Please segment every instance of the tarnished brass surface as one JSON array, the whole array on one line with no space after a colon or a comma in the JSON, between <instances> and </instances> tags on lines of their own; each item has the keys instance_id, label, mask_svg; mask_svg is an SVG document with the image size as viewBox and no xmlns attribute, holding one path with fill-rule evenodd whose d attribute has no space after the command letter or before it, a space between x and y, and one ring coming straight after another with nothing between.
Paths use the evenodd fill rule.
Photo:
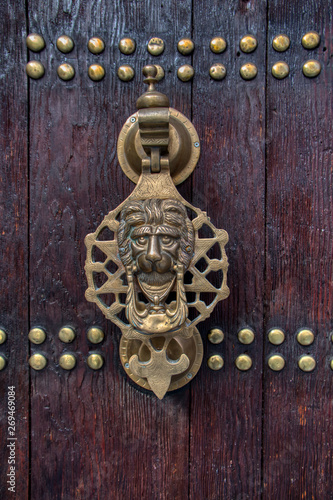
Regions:
<instances>
[{"instance_id":1,"label":"tarnished brass surface","mask_svg":"<svg viewBox=\"0 0 333 500\"><path fill-rule=\"evenodd\" d=\"M224 365L224 361L221 355L213 355L211 356L210 356L207 362L208 366L211 370L216 371L221 370Z\"/></svg>"},{"instance_id":2,"label":"tarnished brass surface","mask_svg":"<svg viewBox=\"0 0 333 500\"><path fill-rule=\"evenodd\" d=\"M190 81L193 78L194 74L194 70L192 66L188 64L187 64L180 66L177 71L177 75L180 80L184 82Z\"/></svg>"},{"instance_id":3,"label":"tarnished brass surface","mask_svg":"<svg viewBox=\"0 0 333 500\"><path fill-rule=\"evenodd\" d=\"M1 371L6 367L7 361L4 355L1 354L0 357L0 371Z\"/></svg>"},{"instance_id":4,"label":"tarnished brass surface","mask_svg":"<svg viewBox=\"0 0 333 500\"><path fill-rule=\"evenodd\" d=\"M243 37L240 42L240 48L242 52L246 53L250 53L254 51L257 47L257 42L256 38L252 35L247 35Z\"/></svg>"},{"instance_id":5,"label":"tarnished brass surface","mask_svg":"<svg viewBox=\"0 0 333 500\"><path fill-rule=\"evenodd\" d=\"M130 81L134 78L135 74L133 67L127 64L124 64L119 67L117 72L119 79L126 82Z\"/></svg>"},{"instance_id":6,"label":"tarnished brass surface","mask_svg":"<svg viewBox=\"0 0 333 500\"><path fill-rule=\"evenodd\" d=\"M276 371L281 371L285 366L285 360L282 355L278 354L273 354L275 355L271 355L268 360L268 365L271 370Z\"/></svg>"},{"instance_id":7,"label":"tarnished brass surface","mask_svg":"<svg viewBox=\"0 0 333 500\"><path fill-rule=\"evenodd\" d=\"M272 67L272 74L275 78L279 79L283 79L287 77L289 74L289 67L287 63L283 61L277 61Z\"/></svg>"},{"instance_id":8,"label":"tarnished brass surface","mask_svg":"<svg viewBox=\"0 0 333 500\"><path fill-rule=\"evenodd\" d=\"M226 282L228 263L224 247L229 239L226 231L215 228L205 213L186 202L177 191L171 177L170 167L173 150L179 157L179 173L196 163L199 153L199 142L194 128L187 119L171 108L167 97L155 89L157 68L151 65L144 68L145 81L150 87L137 100L138 111L127 120L119 136L118 145L119 161L123 169L125 156L130 174L134 169L134 159L138 158L138 184L127 199L107 215L95 232L86 236L87 257L85 267L88 283L86 297L88 301L95 302L109 320L114 322L121 330L120 355L125 370L132 379L141 386L152 390L161 400L167 391L176 389L189 382L197 372L202 361L203 352L201 339L195 325L209 317L217 303L230 295ZM216 243L221 256L212 259L206 254ZM198 233L205 225L210 231L210 237L202 237ZM99 237L106 229L110 234L109 239ZM95 259L96 249L105 257ZM198 261L205 263L203 269L197 267ZM212 284L212 273L218 280ZM186 272L191 278L186 281Z\"/></svg>"},{"instance_id":9,"label":"tarnished brass surface","mask_svg":"<svg viewBox=\"0 0 333 500\"><path fill-rule=\"evenodd\" d=\"M62 368L66 370L72 370L76 365L76 359L74 355L70 353L64 353L66 354L62 354L59 359L59 364L61 367Z\"/></svg>"},{"instance_id":10,"label":"tarnished brass surface","mask_svg":"<svg viewBox=\"0 0 333 500\"><path fill-rule=\"evenodd\" d=\"M280 345L284 342L285 338L285 334L284 334L283 330L276 328L272 328L268 333L268 339L271 344L276 345Z\"/></svg>"},{"instance_id":11,"label":"tarnished brass surface","mask_svg":"<svg viewBox=\"0 0 333 500\"><path fill-rule=\"evenodd\" d=\"M180 40L177 45L178 51L183 55L188 55L192 53L194 49L194 43L191 39L187 38L184 38Z\"/></svg>"},{"instance_id":12,"label":"tarnished brass surface","mask_svg":"<svg viewBox=\"0 0 333 500\"><path fill-rule=\"evenodd\" d=\"M102 367L104 363L104 359L103 358L100 354L96 353L93 353L89 355L87 359L87 363L90 368L94 370L98 370Z\"/></svg>"},{"instance_id":13,"label":"tarnished brass surface","mask_svg":"<svg viewBox=\"0 0 333 500\"><path fill-rule=\"evenodd\" d=\"M99 81L103 79L105 75L105 72L104 67L98 64L93 64L89 66L88 70L88 74L91 80L95 81Z\"/></svg>"},{"instance_id":14,"label":"tarnished brass surface","mask_svg":"<svg viewBox=\"0 0 333 500\"><path fill-rule=\"evenodd\" d=\"M63 53L68 53L72 51L74 47L74 43L73 39L69 36L65 35L61 35L57 40L56 44L58 49Z\"/></svg>"},{"instance_id":15,"label":"tarnished brass surface","mask_svg":"<svg viewBox=\"0 0 333 500\"><path fill-rule=\"evenodd\" d=\"M39 61L36 61L32 60L34 61L29 61L26 66L26 72L29 77L35 79L39 79L44 75L45 71L43 64Z\"/></svg>"},{"instance_id":16,"label":"tarnished brass surface","mask_svg":"<svg viewBox=\"0 0 333 500\"><path fill-rule=\"evenodd\" d=\"M65 343L70 343L74 341L75 337L75 332L73 328L69 327L62 327L59 331L58 336L61 341Z\"/></svg>"},{"instance_id":17,"label":"tarnished brass surface","mask_svg":"<svg viewBox=\"0 0 333 500\"><path fill-rule=\"evenodd\" d=\"M103 52L105 48L105 46L104 41L100 38L96 37L92 37L89 41L88 44L88 48L91 53L95 54L99 54Z\"/></svg>"},{"instance_id":18,"label":"tarnished brass surface","mask_svg":"<svg viewBox=\"0 0 333 500\"><path fill-rule=\"evenodd\" d=\"M219 328L215 328L211 329L208 335L208 340L213 344L220 344L224 339L224 335L223 331Z\"/></svg>"},{"instance_id":19,"label":"tarnished brass surface","mask_svg":"<svg viewBox=\"0 0 333 500\"><path fill-rule=\"evenodd\" d=\"M97 344L102 342L104 338L104 333L102 329L98 327L90 327L87 333L87 337L90 342L94 344Z\"/></svg>"},{"instance_id":20,"label":"tarnished brass surface","mask_svg":"<svg viewBox=\"0 0 333 500\"><path fill-rule=\"evenodd\" d=\"M162 80L164 78L165 74L163 67L157 64L155 64L156 69L157 67L157 72L156 79L158 82Z\"/></svg>"},{"instance_id":21,"label":"tarnished brass surface","mask_svg":"<svg viewBox=\"0 0 333 500\"><path fill-rule=\"evenodd\" d=\"M161 400L167 391L172 391L182 387L192 380L200 368L203 357L203 344L198 330L194 328L192 336L188 338L175 336L168 339L161 337L140 340L128 339L124 336L121 337L119 351L122 365L128 376L136 383L140 386L148 390L152 390ZM169 372L169 365L171 364L172 371ZM168 371L166 379L164 372ZM138 372L137 367L141 367Z\"/></svg>"},{"instance_id":22,"label":"tarnished brass surface","mask_svg":"<svg viewBox=\"0 0 333 500\"><path fill-rule=\"evenodd\" d=\"M68 81L74 78L75 74L75 70L74 70L73 66L67 63L62 63L57 69L58 76L63 80L66 81Z\"/></svg>"},{"instance_id":23,"label":"tarnished brass surface","mask_svg":"<svg viewBox=\"0 0 333 500\"><path fill-rule=\"evenodd\" d=\"M331 369L333 370L333 359L331 359L330 364Z\"/></svg>"},{"instance_id":24,"label":"tarnished brass surface","mask_svg":"<svg viewBox=\"0 0 333 500\"><path fill-rule=\"evenodd\" d=\"M7 335L4 329L0 329L0 345L4 343L7 339Z\"/></svg>"},{"instance_id":25,"label":"tarnished brass surface","mask_svg":"<svg viewBox=\"0 0 333 500\"><path fill-rule=\"evenodd\" d=\"M28 335L29 340L34 344L40 344L44 342L46 338L46 334L44 330L41 328L37 327L31 329Z\"/></svg>"},{"instance_id":26,"label":"tarnished brass surface","mask_svg":"<svg viewBox=\"0 0 333 500\"><path fill-rule=\"evenodd\" d=\"M155 37L154 37L149 40L147 48L148 52L152 55L157 56L163 53L165 46L164 42L161 38Z\"/></svg>"},{"instance_id":27,"label":"tarnished brass surface","mask_svg":"<svg viewBox=\"0 0 333 500\"><path fill-rule=\"evenodd\" d=\"M319 61L315 60L309 60L304 63L303 68L303 73L306 77L313 78L319 75L321 71L321 65Z\"/></svg>"},{"instance_id":28,"label":"tarnished brass surface","mask_svg":"<svg viewBox=\"0 0 333 500\"><path fill-rule=\"evenodd\" d=\"M249 328L244 328L238 332L238 340L243 344L247 344L245 345L251 344L254 340L255 336L253 330Z\"/></svg>"},{"instance_id":29,"label":"tarnished brass surface","mask_svg":"<svg viewBox=\"0 0 333 500\"><path fill-rule=\"evenodd\" d=\"M301 329L297 334L297 339L298 343L304 346L306 346L311 345L314 341L314 334L311 330L307 329Z\"/></svg>"},{"instance_id":30,"label":"tarnished brass surface","mask_svg":"<svg viewBox=\"0 0 333 500\"><path fill-rule=\"evenodd\" d=\"M289 48L290 44L290 40L288 36L284 34L281 34L273 38L273 40L272 45L275 50L279 52L283 52L287 50Z\"/></svg>"},{"instance_id":31,"label":"tarnished brass surface","mask_svg":"<svg viewBox=\"0 0 333 500\"><path fill-rule=\"evenodd\" d=\"M32 33L27 36L26 40L26 44L29 50L36 52L39 52L45 48L45 42L43 37L39 34L36 33Z\"/></svg>"},{"instance_id":32,"label":"tarnished brass surface","mask_svg":"<svg viewBox=\"0 0 333 500\"><path fill-rule=\"evenodd\" d=\"M136 42L131 38L127 37L122 39L121 39L119 43L119 49L123 54L128 55L132 54L135 51L136 47Z\"/></svg>"},{"instance_id":33,"label":"tarnished brass surface","mask_svg":"<svg viewBox=\"0 0 333 500\"><path fill-rule=\"evenodd\" d=\"M313 356L308 355L304 355L300 357L298 361L298 365L301 370L305 372L311 372L315 369L316 365L316 362Z\"/></svg>"},{"instance_id":34,"label":"tarnished brass surface","mask_svg":"<svg viewBox=\"0 0 333 500\"><path fill-rule=\"evenodd\" d=\"M45 356L43 354L39 353L34 353L29 359L29 364L33 369L38 371L43 369L45 368L47 364L47 360Z\"/></svg>"},{"instance_id":35,"label":"tarnished brass surface","mask_svg":"<svg viewBox=\"0 0 333 500\"><path fill-rule=\"evenodd\" d=\"M212 79L213 78L215 80L220 80L224 79L227 73L226 69L224 65L220 63L214 63L210 68L209 73Z\"/></svg>"},{"instance_id":36,"label":"tarnished brass surface","mask_svg":"<svg viewBox=\"0 0 333 500\"><path fill-rule=\"evenodd\" d=\"M249 355L245 354L241 354L236 358L235 363L236 367L241 371L248 371L252 366L252 360Z\"/></svg>"},{"instance_id":37,"label":"tarnished brass surface","mask_svg":"<svg viewBox=\"0 0 333 500\"><path fill-rule=\"evenodd\" d=\"M210 48L212 52L218 54L223 52L226 50L227 44L224 38L219 36L215 37L210 41Z\"/></svg>"},{"instance_id":38,"label":"tarnished brass surface","mask_svg":"<svg viewBox=\"0 0 333 500\"><path fill-rule=\"evenodd\" d=\"M257 74L257 68L255 64L251 63L247 63L243 65L242 65L240 69L240 73L241 77L245 80L251 80L255 78Z\"/></svg>"},{"instance_id":39,"label":"tarnished brass surface","mask_svg":"<svg viewBox=\"0 0 333 500\"><path fill-rule=\"evenodd\" d=\"M306 33L302 38L302 43L303 47L309 50L314 49L318 47L320 43L320 36L317 32L313 31Z\"/></svg>"}]
</instances>

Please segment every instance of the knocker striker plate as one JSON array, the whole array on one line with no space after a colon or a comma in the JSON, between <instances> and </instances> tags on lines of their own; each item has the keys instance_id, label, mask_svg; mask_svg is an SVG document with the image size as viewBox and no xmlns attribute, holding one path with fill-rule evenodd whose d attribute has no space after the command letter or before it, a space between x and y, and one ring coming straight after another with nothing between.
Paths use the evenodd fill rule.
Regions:
<instances>
[{"instance_id":1,"label":"knocker striker plate","mask_svg":"<svg viewBox=\"0 0 333 500\"><path fill-rule=\"evenodd\" d=\"M152 390L161 400L166 392L183 386L192 379L199 369L203 356L202 342L196 325L208 317L218 302L230 295L226 280L228 264L225 249L228 238L226 231L215 228L206 214L183 199L175 187L169 168L170 125L173 110L166 108L167 97L155 91L154 84L155 67L147 67L149 89L138 101L141 107L135 117L138 122L138 131L132 134L136 141L140 141L143 154L141 172L137 185L129 197L114 210L109 213L95 232L86 236L87 258L85 267L88 283L86 299L95 302L107 318L114 322L121 330L120 355L125 371L138 385ZM120 135L121 141L117 151L131 159L131 154L124 145L134 144L132 140L126 143L126 130L132 130L126 123ZM208 237L200 235L204 227L211 233ZM186 119L184 135L192 127ZM212 253L212 249L217 247L217 253ZM190 133L191 140L197 136Z\"/></svg>"}]
</instances>

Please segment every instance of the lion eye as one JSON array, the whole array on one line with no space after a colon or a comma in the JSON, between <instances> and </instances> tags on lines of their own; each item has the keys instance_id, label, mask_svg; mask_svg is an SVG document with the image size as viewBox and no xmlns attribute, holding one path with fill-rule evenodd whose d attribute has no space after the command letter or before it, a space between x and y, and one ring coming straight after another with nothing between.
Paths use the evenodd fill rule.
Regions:
<instances>
[{"instance_id":1,"label":"lion eye","mask_svg":"<svg viewBox=\"0 0 333 500\"><path fill-rule=\"evenodd\" d=\"M140 237L136 240L138 244L143 245L145 245L146 241L146 237L142 236Z\"/></svg>"},{"instance_id":2,"label":"lion eye","mask_svg":"<svg viewBox=\"0 0 333 500\"><path fill-rule=\"evenodd\" d=\"M169 236L165 236L167 235L161 237L163 238L161 239L163 244L168 245L173 241L171 237Z\"/></svg>"}]
</instances>

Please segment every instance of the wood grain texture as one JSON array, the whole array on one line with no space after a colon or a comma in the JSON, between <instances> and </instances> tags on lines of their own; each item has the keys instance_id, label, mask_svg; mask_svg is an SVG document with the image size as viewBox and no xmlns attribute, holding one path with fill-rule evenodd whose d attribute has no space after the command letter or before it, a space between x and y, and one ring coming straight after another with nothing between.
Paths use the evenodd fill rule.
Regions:
<instances>
[{"instance_id":1,"label":"wood grain texture","mask_svg":"<svg viewBox=\"0 0 333 500\"><path fill-rule=\"evenodd\" d=\"M28 498L29 470L29 397L28 344L27 340L28 326L28 241L27 144L28 139L27 104L27 79L25 73L26 54L25 41L26 31L25 6L23 0L12 5L1 0L2 28L0 38L1 55L0 82L0 148L1 152L0 175L0 218L1 222L0 259L1 304L0 309L0 327L7 331L7 342L0 346L0 352L8 358L8 365L0 374L0 443L1 447L0 462L0 498L15 498L15 493L8 492L9 455L8 442L7 402L8 386L15 386L16 400L16 434L15 465L16 483L16 497L23 500Z\"/></svg>"},{"instance_id":2,"label":"wood grain texture","mask_svg":"<svg viewBox=\"0 0 333 500\"><path fill-rule=\"evenodd\" d=\"M304 3L269 0L268 67L281 58L290 64L290 76L281 82L268 75L267 88L267 278L266 302L267 329L277 325L285 329L286 341L281 347L275 347L266 343L265 354L280 352L286 357L286 368L280 373L273 373L265 369L264 454L264 498L296 499L300 498L333 499L332 464L333 415L332 402L332 371L328 365L333 355L333 345L331 341L333 300L332 287L333 222L332 217L332 108L332 39L333 31L331 2L311 1ZM315 79L304 78L301 65L308 59L318 59L322 65L322 73ZM277 54L271 47L273 36L282 32L291 38L291 47L286 54ZM301 38L308 30L315 30L322 36L318 49L308 51L301 46ZM298 357L304 353L312 354L317 362L317 369L308 375L297 368ZM303 347L296 342L296 331L302 327L313 328L315 339L313 346Z\"/></svg>"},{"instance_id":3,"label":"wood grain texture","mask_svg":"<svg viewBox=\"0 0 333 500\"><path fill-rule=\"evenodd\" d=\"M186 498L188 489L188 389L166 397L162 402L131 384L121 368L118 353L119 331L104 320L93 305L86 302L84 294L87 285L84 273L85 250L84 236L95 230L105 215L122 201L133 188L120 169L116 156L116 141L123 123L134 112L136 99L143 90L141 67L150 61L164 65L166 78L159 88L167 89L172 105L188 115L191 95L190 88L177 81L174 64L177 38L189 33L191 22L190 2L157 4L149 2L121 1L91 2L29 2L29 30L43 33L48 48L39 55L46 67L46 75L42 80L31 83L30 121L31 125L31 260L31 325L41 324L47 331L47 341L40 348L49 359L49 365L42 373L32 373L32 438L31 452L32 456L31 497L35 499L62 499ZM86 339L87 327L98 323L106 330L106 340L99 346L89 346ZM84 363L89 350L103 353L106 365L99 373L93 373ZM163 56L154 58L147 53L146 44L152 35L160 36L167 42ZM69 34L75 41L75 50L66 56L57 51L54 43L60 34ZM59 356L65 351L74 351L77 357L77 367L70 373L65 373L58 365ZM123 62L133 64L137 73L133 82L121 83L116 76L117 67ZM63 345L57 337L58 329L65 324L73 325L78 337L72 345ZM56 73L57 65L65 61L73 64L77 76L70 82L60 81ZM104 65L106 70L105 80L97 83L90 81L87 75L88 65L97 61ZM118 41L127 34L137 41L137 51L131 56L120 55ZM107 49L96 57L88 52L87 43L90 36L102 36ZM189 198L189 186L181 190Z\"/></svg>"},{"instance_id":4,"label":"wood grain texture","mask_svg":"<svg viewBox=\"0 0 333 500\"><path fill-rule=\"evenodd\" d=\"M202 152L199 164L193 175L193 204L207 211L216 227L228 230L230 241L226 248L230 266L227 280L231 290L230 297L217 307L210 319L199 327L205 342L205 358L199 375L192 385L191 408L190 499L260 499L261 481L262 342L265 237L264 222L265 172L265 81L266 29L266 5L265 1L247 2L211 2L208 9L205 1L195 1L194 6L194 39L197 45L194 57L194 65L197 72L193 85L193 121L201 139ZM254 53L245 55L239 51L239 40L249 32L258 38L258 48ZM240 66L250 60L258 66L258 76L252 81L243 81L239 73ZM225 333L225 341L220 346L213 346L206 341L209 328L220 325ZM211 38L218 35L226 37L228 48L222 55L213 54L208 47ZM253 367L249 372L241 373L233 363L240 353L248 353L253 359ZM212 81L209 76L210 65L216 62L224 63L227 69L227 77L222 81ZM255 342L248 346L239 344L237 332L246 325L255 329ZM220 372L213 372L207 368L207 358L214 353L223 354L225 367Z\"/></svg>"}]
</instances>

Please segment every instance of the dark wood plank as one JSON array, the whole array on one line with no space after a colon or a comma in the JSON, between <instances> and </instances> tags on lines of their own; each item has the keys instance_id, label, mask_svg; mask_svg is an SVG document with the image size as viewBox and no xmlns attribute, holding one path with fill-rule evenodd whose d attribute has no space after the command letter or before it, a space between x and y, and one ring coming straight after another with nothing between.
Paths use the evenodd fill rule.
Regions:
<instances>
[{"instance_id":1,"label":"dark wood plank","mask_svg":"<svg viewBox=\"0 0 333 500\"><path fill-rule=\"evenodd\" d=\"M177 38L189 33L191 25L191 2L156 4L153 8L150 2L121 1L96 2L92 1L48 3L34 0L29 3L29 30L43 33L48 47L40 56L46 67L45 78L31 84L31 292L31 324L45 326L49 338L40 348L48 357L49 365L42 373L32 373L32 498L99 498L185 499L188 491L188 389L167 397L161 402L130 384L120 365L118 353L119 331L103 319L94 306L84 299L86 280L84 274L85 249L84 236L96 229L106 213L116 207L133 188L120 169L116 156L116 141L123 123L135 109L136 100L143 90L141 67L149 61L164 65L167 77L160 87L168 92L172 105L189 115L191 90L176 79L175 67ZM105 355L105 366L99 373L93 373L86 368L85 361L89 348L86 339L86 329L94 323L101 324L107 333L105 342L96 348ZM161 36L167 42L163 56L154 58L147 53L146 44L151 35ZM58 328L68 323L77 329L77 338L73 345L63 346L57 337ZM66 350L75 352L78 359L77 367L70 373L65 373L58 365L59 355ZM137 77L130 83L121 83L116 76L117 66L124 61L134 65ZM55 44L57 37L63 33L72 36L76 45L74 51L66 56L57 51ZM102 82L94 83L87 76L88 65L98 60L106 67L106 77ZM66 83L59 80L56 74L57 65L65 61L72 63L76 71L74 80ZM132 56L122 56L118 49L118 41L128 34L137 41L137 50ZM88 52L87 43L90 36L101 36L106 44L106 51L97 57ZM190 188L187 184L181 191L189 198Z\"/></svg>"},{"instance_id":2,"label":"dark wood plank","mask_svg":"<svg viewBox=\"0 0 333 500\"><path fill-rule=\"evenodd\" d=\"M1 52L0 85L0 148L1 152L0 175L0 217L1 223L0 256L1 297L0 316L0 327L7 331L7 342L0 346L0 352L8 358L8 365L0 374L0 443L1 447L0 464L1 475L0 488L0 498L19 498L23 500L28 498L29 471L29 382L27 334L28 330L28 237L27 150L28 130L27 121L27 79L25 73L26 55L25 40L26 32L25 2L21 1L11 4L1 0L2 27L0 39ZM15 386L15 415L16 425L15 436L15 463L8 463L10 449L6 446L14 441L8 441L8 386ZM16 484L15 493L8 491L10 466L15 467Z\"/></svg>"},{"instance_id":3,"label":"dark wood plank","mask_svg":"<svg viewBox=\"0 0 333 500\"><path fill-rule=\"evenodd\" d=\"M265 68L266 38L266 5L264 1L250 2L211 2L195 1L194 6L194 38L196 45L194 60L196 74L193 84L193 119L201 140L202 154L194 176L194 205L206 210L215 226L228 230L230 241L226 248L230 264L228 281L231 290L230 297L217 307L210 319L199 327L205 342L205 357L202 369L192 385L191 422L190 499L255 499L260 497L261 485L262 335L263 311L265 233L264 227L265 163ZM254 53L245 55L239 51L239 40L249 32L258 38L258 47ZM215 55L208 49L211 38L218 35L224 36L229 44L226 53ZM209 328L220 325L225 333L225 341L220 346L213 346L206 341ZM239 72L241 65L249 61L254 62L258 68L258 75L253 81L242 81ZM227 77L222 81L211 81L208 70L213 62L222 62L227 68ZM237 333L244 326L254 327L256 339L252 345L246 346L239 343ZM254 361L251 371L240 373L235 366L235 358L242 353L248 353ZM220 372L213 372L207 368L207 358L214 353L223 354L225 367Z\"/></svg>"},{"instance_id":4,"label":"dark wood plank","mask_svg":"<svg viewBox=\"0 0 333 500\"><path fill-rule=\"evenodd\" d=\"M268 75L267 98L267 174L267 329L278 325L286 330L286 342L278 348L266 343L265 354L280 352L286 357L286 367L281 373L273 373L265 367L264 458L264 498L320 498L331 499L333 490L332 475L333 414L331 402L333 373L329 365L333 352L333 346L331 341L333 300L332 295L332 137L332 65L333 47L332 4L326 1L293 2L270 0L268 46L268 68L278 60L286 60L290 65L290 76L281 82ZM322 38L319 48L309 52L301 46L301 38L308 30L317 30ZM313 80L303 77L302 64L313 57L322 63L322 73ZM273 36L282 32L291 37L291 48L284 54L275 53L271 46ZM314 373L302 373L296 365L301 354L312 354L318 363ZM303 347L296 342L296 331L302 327L313 328L315 339L313 346Z\"/></svg>"}]
</instances>

